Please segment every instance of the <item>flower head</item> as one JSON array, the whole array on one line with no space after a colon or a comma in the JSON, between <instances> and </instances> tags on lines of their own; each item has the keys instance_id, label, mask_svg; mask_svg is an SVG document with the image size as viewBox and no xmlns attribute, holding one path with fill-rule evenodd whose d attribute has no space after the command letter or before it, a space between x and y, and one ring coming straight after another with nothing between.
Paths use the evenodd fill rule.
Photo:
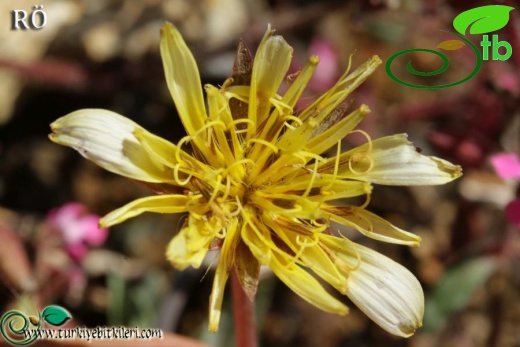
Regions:
<instances>
[{"instance_id":1,"label":"flower head","mask_svg":"<svg viewBox=\"0 0 520 347\"><path fill-rule=\"evenodd\" d=\"M217 331L225 284L230 271L234 267L245 291L251 297L255 295L260 265L267 265L283 282L304 299L322 309L336 314L347 314L348 308L325 290L309 270L347 296L381 327L393 334L409 337L422 323L424 300L420 284L408 270L383 255L330 232L329 226L332 221L354 228L368 237L383 241L418 247L421 238L396 227L357 204L355 197L370 196L372 184L403 185L443 184L461 176L461 168L441 159L421 155L403 134L373 140L365 133L354 128L370 111L365 104L350 112L347 97L382 63L377 56L350 73L346 72L334 86L301 112L295 112L294 107L320 60L314 55L298 74L287 77L288 89L283 95L277 94L291 63L292 49L281 36L276 36L268 29L253 60L243 42L239 46L232 76L219 88L206 84L207 109L205 105L196 62L180 34L170 23L162 27L160 46L167 84L188 135L176 145L152 134L130 120L107 110L92 109L78 110L52 123L51 141L75 148L84 156L107 170L145 183L161 194L136 200L108 214L99 222L105 228L145 212L168 213L187 213L187 220L166 248L166 256L176 268L199 267L210 248L221 247L210 301L210 330ZM367 138L366 144L344 151L341 139L353 132L360 132Z\"/></svg>"}]
</instances>

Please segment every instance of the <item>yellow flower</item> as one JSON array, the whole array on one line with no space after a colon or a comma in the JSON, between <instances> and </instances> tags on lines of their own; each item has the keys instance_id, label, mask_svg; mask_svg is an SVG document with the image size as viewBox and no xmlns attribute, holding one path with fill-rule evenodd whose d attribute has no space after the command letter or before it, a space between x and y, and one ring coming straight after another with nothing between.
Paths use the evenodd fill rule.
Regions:
<instances>
[{"instance_id":1,"label":"yellow flower","mask_svg":"<svg viewBox=\"0 0 520 347\"><path fill-rule=\"evenodd\" d=\"M292 56L292 48L269 28L259 46L253 61L245 45L240 44L232 76L219 88L206 84L207 108L205 103L195 60L180 34L170 23L162 27L160 46L167 84L188 135L176 145L152 134L130 120L110 111L97 109L78 110L53 122L50 140L74 148L84 156L109 171L146 183L161 194L136 200L110 213L100 221L101 227L108 227L145 212L168 213L187 213L188 217L179 233L173 237L166 250L167 259L178 269L200 266L209 248L220 245L220 255L210 299L210 330L217 331L225 284L233 266L247 294L254 298L260 265L267 265L288 286L305 300L328 312L346 315L348 308L325 290L309 270L348 297L375 322L390 333L409 337L422 323L424 300L420 284L408 270L386 257L330 231L331 221L356 229L371 239L418 247L421 238L396 227L365 209L367 203L357 206L355 197L366 196L368 202L373 183L391 185L428 185L443 184L461 176L461 168L441 159L420 155L403 134L385 137L372 141L367 134L354 128L370 111L365 104L349 113L347 96L365 80L382 61L375 56L351 73L346 72L332 88L299 113L293 109L319 61L314 55L297 76L287 77L288 89L282 96L277 93L286 76ZM351 132L360 132L368 139L366 144L343 152L342 139Z\"/></svg>"}]
</instances>

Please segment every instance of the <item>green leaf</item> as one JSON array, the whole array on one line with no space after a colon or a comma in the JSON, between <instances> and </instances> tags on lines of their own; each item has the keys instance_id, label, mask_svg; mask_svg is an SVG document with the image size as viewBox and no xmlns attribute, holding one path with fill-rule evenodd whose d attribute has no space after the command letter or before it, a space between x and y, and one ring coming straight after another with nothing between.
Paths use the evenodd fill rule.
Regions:
<instances>
[{"instance_id":1,"label":"green leaf","mask_svg":"<svg viewBox=\"0 0 520 347\"><path fill-rule=\"evenodd\" d=\"M471 26L469 34L484 34L498 30L504 27L509 22L509 12L515 8L503 5L488 5L486 6L477 7L463 12L456 17L453 21L453 25L456 30L463 35L465 35L467 29Z\"/></svg>"},{"instance_id":2,"label":"green leaf","mask_svg":"<svg viewBox=\"0 0 520 347\"><path fill-rule=\"evenodd\" d=\"M54 326L60 326L64 324L68 320L72 318L71 314L65 309L59 306L51 305L52 306L47 306L44 310L42 314L43 319L48 323Z\"/></svg>"},{"instance_id":3,"label":"green leaf","mask_svg":"<svg viewBox=\"0 0 520 347\"><path fill-rule=\"evenodd\" d=\"M424 330L434 330L448 320L450 315L466 306L475 290L485 283L494 272L496 268L497 264L495 259L491 257L481 257L463 263L447 271L436 286L432 290L430 297L426 300L426 304L424 320Z\"/></svg>"}]
</instances>

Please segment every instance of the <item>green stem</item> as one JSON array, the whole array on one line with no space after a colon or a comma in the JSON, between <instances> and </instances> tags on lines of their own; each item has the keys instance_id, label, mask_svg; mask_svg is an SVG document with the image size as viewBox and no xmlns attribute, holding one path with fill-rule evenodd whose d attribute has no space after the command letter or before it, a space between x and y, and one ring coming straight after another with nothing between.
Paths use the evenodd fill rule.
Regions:
<instances>
[{"instance_id":1,"label":"green stem","mask_svg":"<svg viewBox=\"0 0 520 347\"><path fill-rule=\"evenodd\" d=\"M250 301L243 289L234 268L231 272L232 302L233 306L236 347L257 347L256 328L254 305L254 302Z\"/></svg>"}]
</instances>

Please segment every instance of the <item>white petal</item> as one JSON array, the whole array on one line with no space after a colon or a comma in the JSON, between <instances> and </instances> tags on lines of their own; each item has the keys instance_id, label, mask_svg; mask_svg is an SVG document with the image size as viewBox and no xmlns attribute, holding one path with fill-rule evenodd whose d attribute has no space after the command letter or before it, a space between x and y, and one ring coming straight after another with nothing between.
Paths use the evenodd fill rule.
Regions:
<instances>
[{"instance_id":1,"label":"white petal","mask_svg":"<svg viewBox=\"0 0 520 347\"><path fill-rule=\"evenodd\" d=\"M348 284L347 296L370 318L381 327L392 334L405 337L409 337L421 326L424 312L424 296L421 286L416 278L405 268L384 255L365 247L346 241L343 247L337 249L338 242L331 239L327 241L327 237L319 238L342 260L354 268L358 265L360 266L350 273Z\"/></svg>"},{"instance_id":2,"label":"white petal","mask_svg":"<svg viewBox=\"0 0 520 347\"><path fill-rule=\"evenodd\" d=\"M373 140L371 153L368 144L363 145L341 155L341 162L339 170L339 175L344 178L353 178L378 184L411 186L412 185L437 185L449 182L461 176L462 172L461 167L439 158L420 154L418 149L407 139L407 134L400 134ZM325 168L333 167L334 157L320 167L320 172L327 171Z\"/></svg>"},{"instance_id":3,"label":"white petal","mask_svg":"<svg viewBox=\"0 0 520 347\"><path fill-rule=\"evenodd\" d=\"M164 182L173 181L173 177L168 169L161 164L151 159L149 155L134 135L135 130L147 131L129 119L111 111L100 109L83 109L71 113L57 120L51 124L52 133L48 137L56 143L74 148L82 155L108 171L134 179L147 182Z\"/></svg>"}]
</instances>

